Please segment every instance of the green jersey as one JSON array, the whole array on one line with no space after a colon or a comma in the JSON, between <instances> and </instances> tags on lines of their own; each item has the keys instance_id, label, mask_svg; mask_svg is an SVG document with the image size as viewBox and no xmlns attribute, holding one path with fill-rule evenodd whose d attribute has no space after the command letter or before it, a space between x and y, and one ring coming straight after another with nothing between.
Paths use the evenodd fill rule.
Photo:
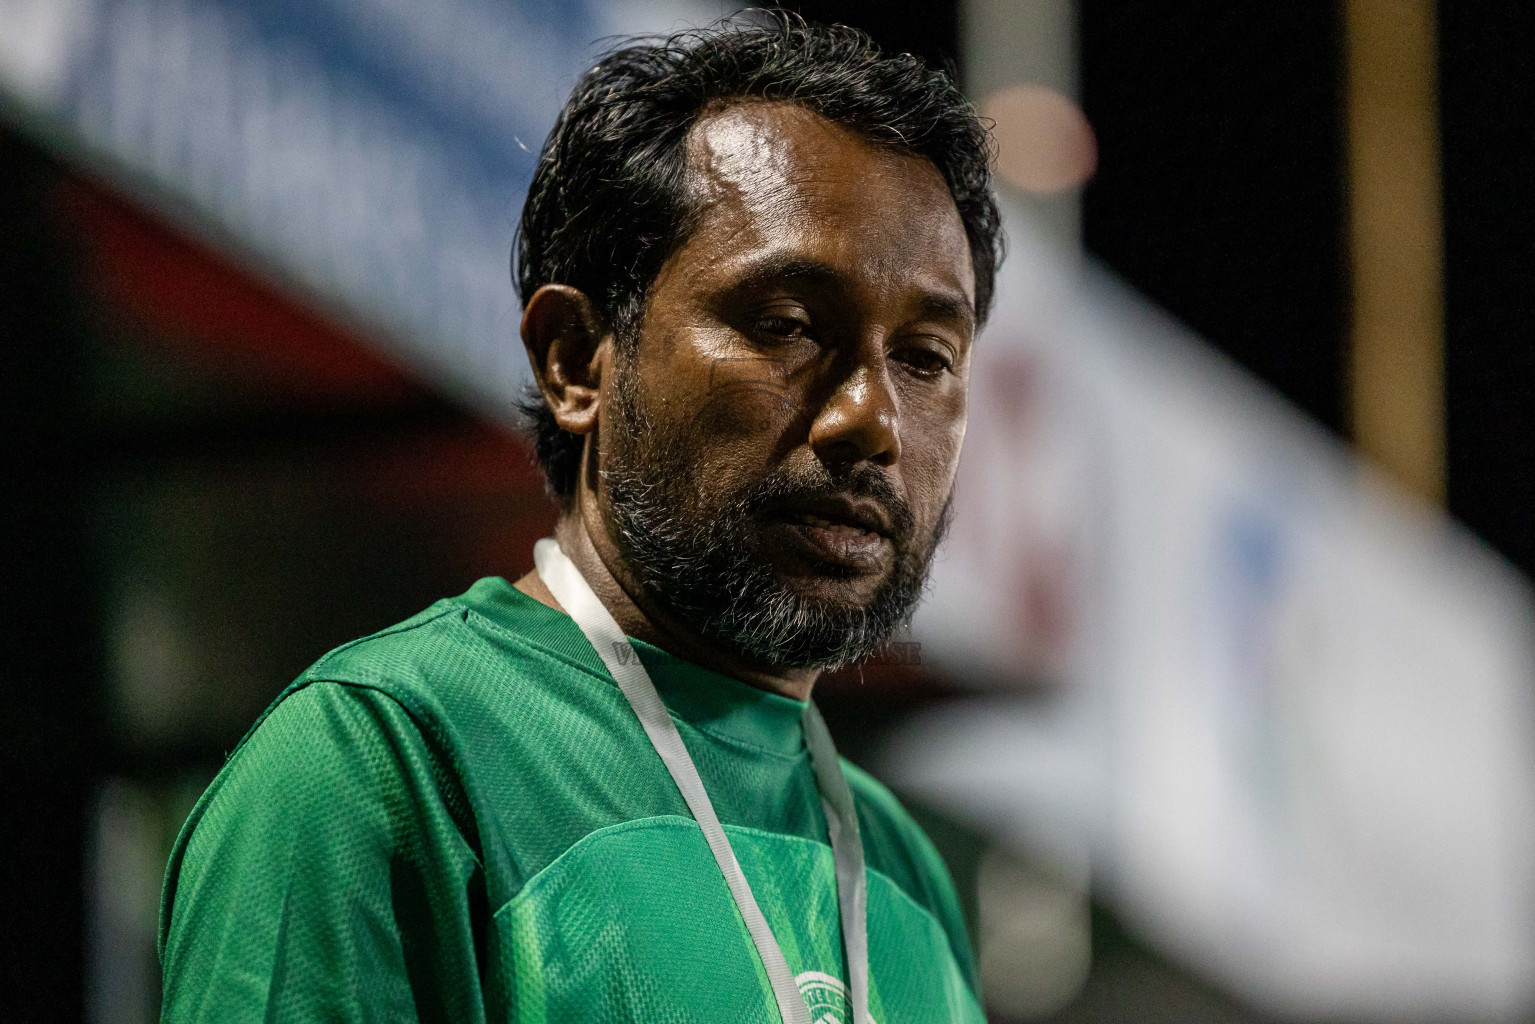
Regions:
<instances>
[{"instance_id":1,"label":"green jersey","mask_svg":"<svg viewBox=\"0 0 1535 1024\"><path fill-rule=\"evenodd\" d=\"M706 840L619 688L574 621L493 577L397 626L328 653L282 694L232 754L180 833L167 873L160 927L165 1021L768 1022L779 1019L771 985ZM800 721L806 704L745 685L634 640L633 645L682 734L742 868L817 1022L849 1020L832 851ZM871 1014L877 1023L982 1021L972 955L952 885L932 845L887 790L844 760L866 851Z\"/></svg>"}]
</instances>

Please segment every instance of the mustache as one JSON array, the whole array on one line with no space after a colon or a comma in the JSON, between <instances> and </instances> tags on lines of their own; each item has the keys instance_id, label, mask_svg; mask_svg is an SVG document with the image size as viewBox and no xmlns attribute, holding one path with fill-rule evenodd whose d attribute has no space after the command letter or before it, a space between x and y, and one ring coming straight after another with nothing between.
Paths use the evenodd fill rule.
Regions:
<instances>
[{"instance_id":1,"label":"mustache","mask_svg":"<svg viewBox=\"0 0 1535 1024\"><path fill-rule=\"evenodd\" d=\"M891 540L900 546L905 546L915 534L916 522L911 507L885 474L875 467L865 464L834 470L820 463L791 469L781 468L759 482L740 502L743 511L754 518L762 518L776 506L820 499L847 497L868 499L881 507L891 525Z\"/></svg>"}]
</instances>

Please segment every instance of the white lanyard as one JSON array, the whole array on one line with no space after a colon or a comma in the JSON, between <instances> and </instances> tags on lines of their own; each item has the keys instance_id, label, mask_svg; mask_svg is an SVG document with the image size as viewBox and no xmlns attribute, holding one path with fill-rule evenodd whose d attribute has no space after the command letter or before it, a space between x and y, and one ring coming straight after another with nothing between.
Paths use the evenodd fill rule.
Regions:
<instances>
[{"instance_id":1,"label":"white lanyard","mask_svg":"<svg viewBox=\"0 0 1535 1024\"><path fill-rule=\"evenodd\" d=\"M713 808L699 774L647 672L614 619L555 540L546 537L534 545L536 571L555 598L579 626L623 692L698 823L750 933L774 991L784 1024L811 1024L809 1010L773 934L761 912ZM825 810L837 881L841 925L854 1024L869 1024L866 892L863 852L852 795L839 765L833 742L819 713L811 703L805 712L803 723L812 764Z\"/></svg>"}]
</instances>

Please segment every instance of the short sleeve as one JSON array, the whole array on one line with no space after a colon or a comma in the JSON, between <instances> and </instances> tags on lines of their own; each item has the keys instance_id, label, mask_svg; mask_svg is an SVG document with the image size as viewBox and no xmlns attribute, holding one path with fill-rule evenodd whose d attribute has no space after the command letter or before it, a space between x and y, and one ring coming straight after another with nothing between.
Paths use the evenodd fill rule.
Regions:
<instances>
[{"instance_id":1,"label":"short sleeve","mask_svg":"<svg viewBox=\"0 0 1535 1024\"><path fill-rule=\"evenodd\" d=\"M377 689L315 681L282 698L231 757L183 828L167 872L161 924L164 1022L484 1020L476 948L476 886L484 886L478 860L455 815L452 789L419 726L399 703Z\"/></svg>"}]
</instances>

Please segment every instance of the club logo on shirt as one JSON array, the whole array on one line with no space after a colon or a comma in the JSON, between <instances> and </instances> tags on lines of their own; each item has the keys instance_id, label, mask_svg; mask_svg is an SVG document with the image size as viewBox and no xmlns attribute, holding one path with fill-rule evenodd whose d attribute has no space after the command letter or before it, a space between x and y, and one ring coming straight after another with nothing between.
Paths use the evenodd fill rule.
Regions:
<instances>
[{"instance_id":1,"label":"club logo on shirt","mask_svg":"<svg viewBox=\"0 0 1535 1024\"><path fill-rule=\"evenodd\" d=\"M839 978L822 972L808 971L795 976L795 982L807 1006L812 1024L851 1024L851 1011L847 988Z\"/></svg>"}]
</instances>

